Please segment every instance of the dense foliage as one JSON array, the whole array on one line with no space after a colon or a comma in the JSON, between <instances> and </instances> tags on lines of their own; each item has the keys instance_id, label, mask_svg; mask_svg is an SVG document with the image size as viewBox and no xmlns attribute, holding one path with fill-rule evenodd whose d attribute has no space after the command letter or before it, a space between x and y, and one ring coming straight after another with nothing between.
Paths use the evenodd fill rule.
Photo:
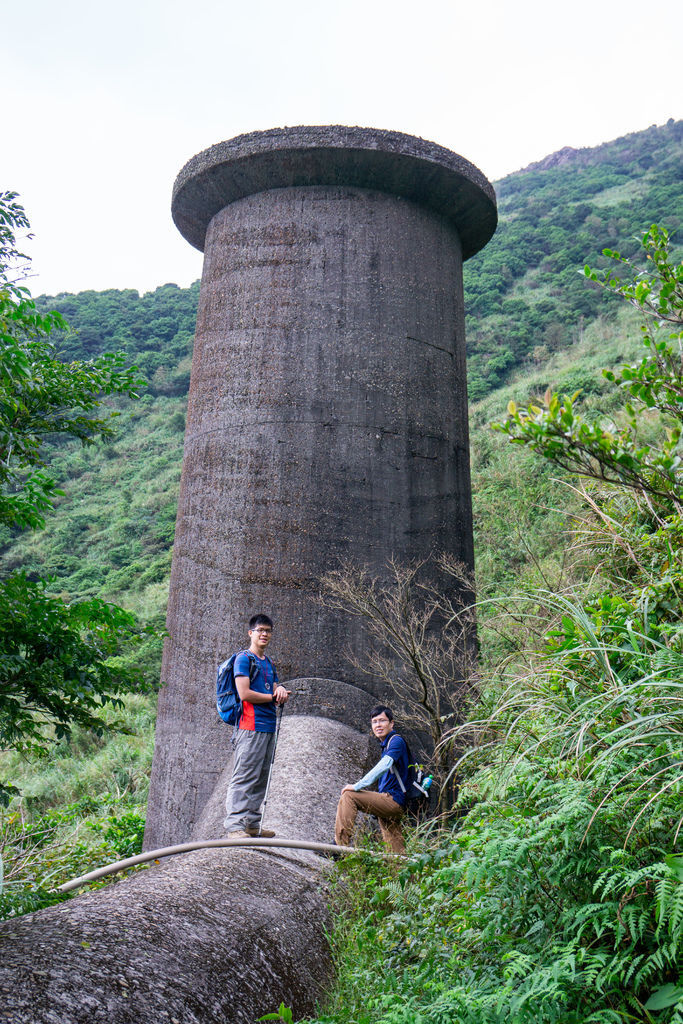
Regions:
<instances>
[{"instance_id":1,"label":"dense foliage","mask_svg":"<svg viewBox=\"0 0 683 1024\"><path fill-rule=\"evenodd\" d=\"M69 736L53 744L49 758L30 763L15 750L3 754L3 769L21 788L21 798L14 798L7 809L0 808L0 869L4 867L4 878L0 890L0 917L12 916L47 906L69 897L55 891L54 887L90 870L129 855L124 850L140 853L154 737L155 705L147 695L127 695L124 708L105 707L101 714L112 728L101 735L75 724Z\"/></svg>"},{"instance_id":2,"label":"dense foliage","mask_svg":"<svg viewBox=\"0 0 683 1024\"><path fill-rule=\"evenodd\" d=\"M586 266L586 276L627 299L648 314L642 327L646 352L638 364L622 366L617 375L609 369L604 372L605 377L626 392L630 400L624 408L625 422L622 426L603 416L590 419L577 413L573 407L579 392L570 397L546 392L544 409L532 403L525 412L511 401L508 406L509 417L500 427L515 443L524 444L563 468L598 480L620 484L657 499L669 511L683 511L679 444L683 422L683 366L680 359L683 334L680 311L683 307L683 267L670 264L670 240L666 231L653 226L644 237L643 245L653 270L636 271L634 280L622 281L612 270L600 275ZM643 421L650 419L654 410L668 418L669 424L657 447L643 440ZM631 262L619 253L606 249L606 254L618 265L633 270Z\"/></svg>"},{"instance_id":3,"label":"dense foliage","mask_svg":"<svg viewBox=\"0 0 683 1024\"><path fill-rule=\"evenodd\" d=\"M141 382L133 369L126 369L123 356L101 355L92 360L60 361L51 336L55 329L65 330L67 324L57 312L39 313L26 287L19 282L25 272L25 259L17 248L17 233L28 229L28 220L14 193L0 194L0 521L9 531L41 527L60 491L54 478L45 472L47 439L77 440L84 446L111 435L114 412L103 404L109 394L134 398ZM100 599L65 599L53 593L53 583L15 568L0 580L0 747L17 749L26 754L44 753L52 739L51 728L57 739L67 735L75 723L101 732L105 725L100 714L103 704L121 705L121 694L152 688L135 667L119 657L139 632L134 615ZM0 800L6 801L16 787L0 782Z\"/></svg>"},{"instance_id":4,"label":"dense foliage","mask_svg":"<svg viewBox=\"0 0 683 1024\"><path fill-rule=\"evenodd\" d=\"M135 810L128 809L126 801L111 794L94 795L86 796L71 804L63 804L42 814L25 817L20 807L4 813L2 824L2 841L0 845L0 862L4 869L0 882L0 918L6 918L25 914L62 901L65 897L55 890L57 886L91 870L96 866L127 858L142 852L145 818ZM106 881L91 886L96 889Z\"/></svg>"}]
</instances>

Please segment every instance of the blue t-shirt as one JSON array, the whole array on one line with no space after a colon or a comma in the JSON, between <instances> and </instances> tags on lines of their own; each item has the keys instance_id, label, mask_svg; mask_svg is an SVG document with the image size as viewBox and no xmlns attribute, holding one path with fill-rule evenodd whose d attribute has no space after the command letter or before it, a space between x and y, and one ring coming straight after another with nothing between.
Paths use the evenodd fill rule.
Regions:
<instances>
[{"instance_id":1,"label":"blue t-shirt","mask_svg":"<svg viewBox=\"0 0 683 1024\"><path fill-rule=\"evenodd\" d=\"M408 786L409 764L409 755L407 745L400 735L393 730L384 740L381 745L381 756L388 755L394 759L394 766L381 776L378 783L378 792L390 795L399 805L404 806L406 802L406 795L401 788L393 769L397 769L406 790Z\"/></svg>"},{"instance_id":2,"label":"blue t-shirt","mask_svg":"<svg viewBox=\"0 0 683 1024\"><path fill-rule=\"evenodd\" d=\"M266 657L262 658L244 651L236 656L234 667L234 676L249 676L250 660L253 657L257 665L257 671L250 683L250 688L256 692L272 694L278 681L277 673L270 659ZM239 729L269 733L275 732L276 724L276 703L252 703L245 700L242 705L242 713L239 723Z\"/></svg>"}]
</instances>

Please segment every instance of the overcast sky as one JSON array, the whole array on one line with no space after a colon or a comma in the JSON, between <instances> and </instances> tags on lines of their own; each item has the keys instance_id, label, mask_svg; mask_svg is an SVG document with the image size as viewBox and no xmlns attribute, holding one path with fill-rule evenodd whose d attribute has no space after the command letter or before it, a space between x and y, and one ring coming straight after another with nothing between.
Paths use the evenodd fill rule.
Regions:
<instances>
[{"instance_id":1,"label":"overcast sky","mask_svg":"<svg viewBox=\"0 0 683 1024\"><path fill-rule=\"evenodd\" d=\"M495 180L562 147L586 147L681 116L681 84L678 45L681 35L681 5L673 0L622 0L618 5L582 0L561 4L556 0L491 0L483 4L453 0L351 0L333 5L322 0L193 0L118 0L117 4L86 0L1 0L0 49L4 97L0 188L19 191L33 226L33 293L132 287L144 292L172 280L183 287L200 276L202 256L181 238L170 219L170 195L176 173L196 152L243 132L295 124L347 124L392 129L418 135L457 151Z\"/></svg>"}]
</instances>

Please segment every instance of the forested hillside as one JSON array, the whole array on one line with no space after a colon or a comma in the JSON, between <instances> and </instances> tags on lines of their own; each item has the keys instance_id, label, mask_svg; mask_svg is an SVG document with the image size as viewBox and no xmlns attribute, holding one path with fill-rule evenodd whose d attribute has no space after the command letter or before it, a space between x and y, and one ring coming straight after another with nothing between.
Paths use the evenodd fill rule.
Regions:
<instances>
[{"instance_id":1,"label":"forested hillside","mask_svg":"<svg viewBox=\"0 0 683 1024\"><path fill-rule=\"evenodd\" d=\"M488 425L504 416L510 399L521 404L553 387L569 394L582 390L578 402L583 411L617 412L621 402L599 371L635 357L640 345L636 313L607 289L596 287L581 272L584 264L605 265L601 250L609 245L627 256L636 253L643 233L654 220L675 234L683 219L683 122L668 122L590 150L565 150L496 183L501 216L499 230L485 250L466 265L466 303L478 593L489 603L480 610L482 664L488 669L528 638L512 618L501 626L495 604L531 585L557 591L602 569L587 563L585 550L567 549L572 511L583 507L575 486L559 482L568 475L548 460L531 459ZM184 290L168 283L143 296L130 290L41 297L39 307L61 311L73 329L58 341L64 359L85 358L119 350L144 373L149 385L140 401L121 399L115 438L85 450L62 442L50 452L50 464L64 492L42 531L22 533L0 525L0 572L18 568L53 577L55 591L67 597L97 596L116 601L157 626L164 620L179 480L198 284ZM25 796L4 821L3 850L16 889L0 900L0 909L9 914L50 900L41 878L65 879L96 859L113 859L111 850L132 852L140 837L153 735L153 707L150 698L134 698L121 718L130 735L107 740L76 730L71 743L59 742L48 765L33 767L12 754L2 756L2 773L22 788ZM395 891L385 891L399 906L391 968L404 969L408 934L401 931L410 913ZM425 900L444 903L442 883L456 873L450 864L425 882ZM147 677L159 678L160 643L154 639L141 652ZM561 767L552 768L568 783L560 797L578 822L582 812ZM499 957L493 909L483 942ZM517 779L516 803L533 787L530 776ZM453 921L426 941L443 943ZM454 914L467 918L467 897ZM490 820L483 809L482 828L494 828ZM568 841L578 846L577 825Z\"/></svg>"},{"instance_id":2,"label":"forested hillside","mask_svg":"<svg viewBox=\"0 0 683 1024\"><path fill-rule=\"evenodd\" d=\"M39 300L39 307L60 309L73 329L58 341L63 359L90 358L106 351L120 351L141 370L148 383L140 401L123 403L116 439L93 450L64 445L53 452L51 463L66 492L44 533L13 537L0 527L3 566L6 570L19 566L55 576L61 590L71 594L116 596L126 593L128 604L144 615L163 619L175 518L198 291L198 283L185 290L169 284L140 297L136 291L87 292ZM158 651L153 671L158 669Z\"/></svg>"},{"instance_id":3,"label":"forested hillside","mask_svg":"<svg viewBox=\"0 0 683 1024\"><path fill-rule=\"evenodd\" d=\"M650 128L592 149L563 151L495 183L500 219L498 230L484 250L466 264L465 281L468 354L468 385L471 401L476 401L505 380L512 369L524 361L537 366L544 364L551 353L566 349L579 339L588 321L615 308L610 296L587 285L577 272L585 262L595 262L603 248L618 245L624 256L631 256L638 247L637 239L651 223L660 223L674 233L683 221L681 169L683 158L683 121L670 121L664 126Z\"/></svg>"}]
</instances>

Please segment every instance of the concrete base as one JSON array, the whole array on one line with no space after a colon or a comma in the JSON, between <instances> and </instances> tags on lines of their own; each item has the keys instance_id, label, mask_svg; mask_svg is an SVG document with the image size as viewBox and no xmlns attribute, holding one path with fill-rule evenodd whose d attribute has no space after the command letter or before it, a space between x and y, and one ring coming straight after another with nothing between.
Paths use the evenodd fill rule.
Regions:
<instances>
[{"instance_id":1,"label":"concrete base","mask_svg":"<svg viewBox=\"0 0 683 1024\"><path fill-rule=\"evenodd\" d=\"M294 1009L295 1020L312 1012L332 972L325 932L328 922L324 876L329 861L312 853L222 849L180 855L104 889L92 891L58 906L0 924L0 986L5 1019L15 1024L250 1024L283 1002ZM334 812L341 787L366 771L371 741L368 734L312 713L283 719L268 805L267 823L285 837L330 841L333 837ZM229 769L228 765L195 828L195 838L220 836ZM309 680L307 701L309 712L331 697L333 682Z\"/></svg>"}]
</instances>

